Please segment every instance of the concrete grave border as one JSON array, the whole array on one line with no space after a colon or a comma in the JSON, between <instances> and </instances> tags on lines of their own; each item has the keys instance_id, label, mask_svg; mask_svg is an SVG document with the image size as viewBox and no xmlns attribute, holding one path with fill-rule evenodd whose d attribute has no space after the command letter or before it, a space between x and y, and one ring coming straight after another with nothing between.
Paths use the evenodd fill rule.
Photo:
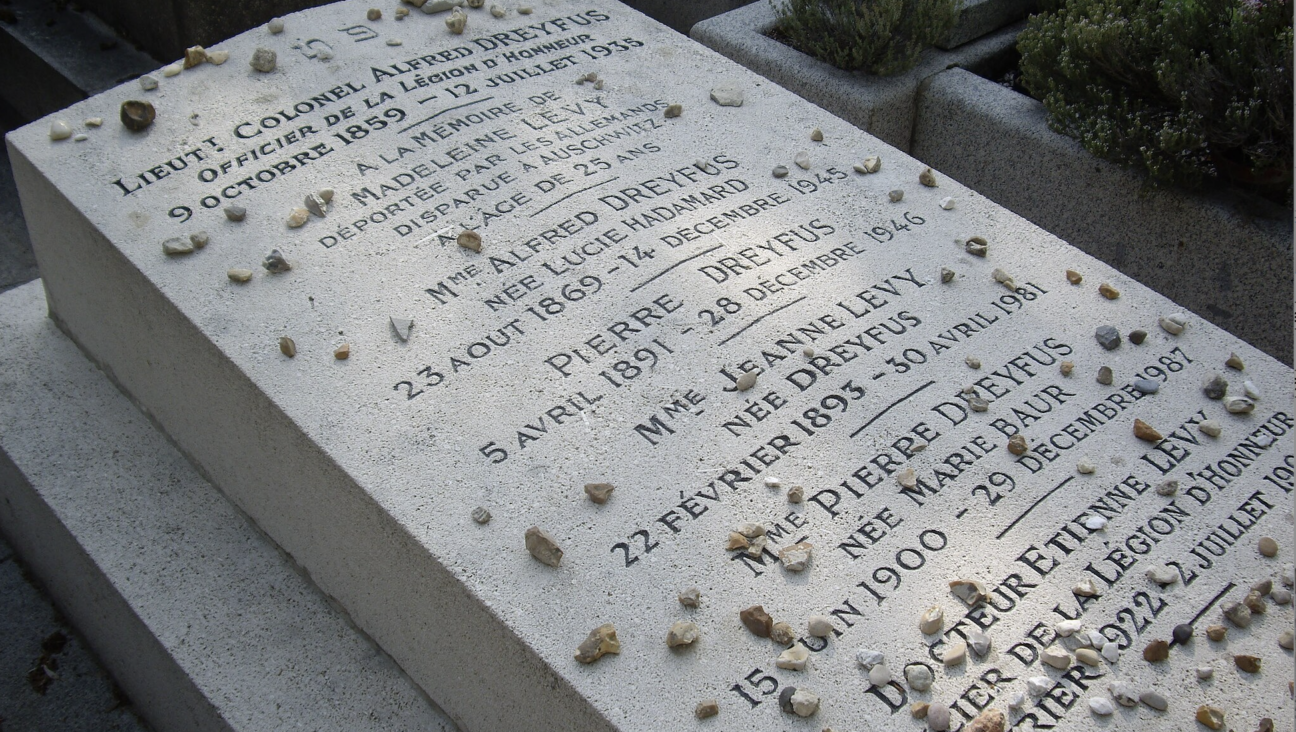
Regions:
<instances>
[{"instance_id":1,"label":"concrete grave border","mask_svg":"<svg viewBox=\"0 0 1296 732\"><path fill-rule=\"evenodd\" d=\"M904 152L910 148L919 88L925 78L954 66L975 68L992 61L1013 47L1020 28L1014 26L985 36L951 51L928 50L916 66L904 74L882 77L841 70L803 54L764 35L775 26L776 14L768 2L758 2L695 24L690 37Z\"/></svg>"}]
</instances>

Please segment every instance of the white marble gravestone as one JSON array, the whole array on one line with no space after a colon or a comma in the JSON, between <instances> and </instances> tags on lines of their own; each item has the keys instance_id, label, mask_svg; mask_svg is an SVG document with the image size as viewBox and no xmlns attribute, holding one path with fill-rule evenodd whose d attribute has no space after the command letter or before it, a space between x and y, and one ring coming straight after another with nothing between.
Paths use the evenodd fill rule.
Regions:
<instances>
[{"instance_id":1,"label":"white marble gravestone","mask_svg":"<svg viewBox=\"0 0 1296 732\"><path fill-rule=\"evenodd\" d=\"M108 119L83 142L49 140L47 119L8 136L53 315L230 498L256 521L466 730L919 729L909 703L952 704L955 725L993 706L1020 729L1189 729L1199 704L1217 705L1238 730L1269 717L1292 729L1292 656L1276 640L1293 622L1291 605L1276 605L1217 644L1203 634L1256 581L1279 578L1292 560L1292 370L1195 317L1177 337L1157 325L1175 305L947 178L920 186L921 164L616 2L548 0L526 15L469 9L467 32L453 36L437 14L366 21L367 2L345 2L289 16L281 36L259 28L223 44L230 62L187 70L148 93L132 83L64 110L64 120ZM1122 649L1118 661L1056 670L1041 663L1058 624L1072 616ZM811 657L803 672L775 668L781 647L744 629L737 613L756 603L792 627ZM1115 720L1092 716L1087 702L1119 680L1169 698L1168 711L1117 705ZM1253 414L1232 414L1200 388L1212 371L1260 393ZM573 659L578 643L602 623L615 624L622 650L587 666ZM769 542L757 559L724 550L731 527L760 521ZM982 626L994 646L949 670L939 663L947 646ZM137 97L154 103L158 121L141 134L116 122L119 103ZM1192 622L1197 636L1157 665L1143 661L1143 647ZM285 222L309 192L334 189L330 211L293 230ZM556 569L529 556L522 537L535 524L565 551ZM897 683L874 687L855 659L860 647L882 651ZM809 720L779 711L786 688L813 689L823 705ZM665 635L675 621L695 621L702 637L692 648L668 649ZM191 255L165 256L163 241L204 230L211 243ZM983 581L990 600L970 609L949 591L955 579ZM784 570L777 553L802 539L815 547L806 571ZM933 604L945 609L945 636L919 633L918 617ZM903 669L920 662L935 672L930 691L908 689ZM277 51L278 69L265 75L247 67L256 46ZM743 107L718 107L708 93L721 85L743 90ZM1112 324L1126 340L1110 353L1096 343L1095 328ZM1017 711L1007 704L1035 676L1049 681ZM294 269L271 275L259 263L278 248ZM1156 446L1134 437L1136 417L1166 435ZM807 635L810 615L831 617L829 640ZM606 505L587 500L584 484L616 485ZM1144 574L1168 564L1181 579L1162 588ZM1234 653L1261 657L1258 675L1235 669ZM867 155L881 155L881 171L867 176L851 169ZM481 234L480 253L455 245L464 227ZM988 241L988 257L968 255L961 242L976 235ZM718 699L719 717L695 721L695 704ZM700 608L681 607L677 592L699 587ZM1019 430L1032 449L1015 457L1006 440ZM1278 557L1257 554L1262 535L1278 538ZM988 412L970 411L965 386L989 402ZM250 283L231 282L229 268L256 270ZM244 222L227 220L225 205L246 207ZM1207 418L1223 426L1217 439L1197 428ZM753 388L734 388L747 371L760 371ZM1245 372L1224 367L1231 351L1245 360ZM1094 380L1102 365L1114 370L1112 386ZM1133 386L1142 377L1160 386L1148 396ZM483 526L470 517L479 505L494 516ZM413 319L405 341L391 321ZM1072 593L1090 579L1100 597ZM1154 487L1178 479L1175 497Z\"/></svg>"}]
</instances>

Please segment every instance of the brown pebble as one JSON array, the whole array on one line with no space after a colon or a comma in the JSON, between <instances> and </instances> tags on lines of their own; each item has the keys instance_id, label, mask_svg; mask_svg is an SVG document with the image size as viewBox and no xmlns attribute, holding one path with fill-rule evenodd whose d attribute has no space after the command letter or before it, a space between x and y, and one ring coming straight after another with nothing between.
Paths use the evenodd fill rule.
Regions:
<instances>
[{"instance_id":1,"label":"brown pebble","mask_svg":"<svg viewBox=\"0 0 1296 732\"><path fill-rule=\"evenodd\" d=\"M1129 341L1136 345L1141 345L1146 339L1148 335L1148 331L1141 329L1137 329L1129 333Z\"/></svg>"},{"instance_id":2,"label":"brown pebble","mask_svg":"<svg viewBox=\"0 0 1296 732\"><path fill-rule=\"evenodd\" d=\"M796 640L795 632L789 624L782 621L773 623L770 631L769 636L772 641L783 646L791 646Z\"/></svg>"},{"instance_id":3,"label":"brown pebble","mask_svg":"<svg viewBox=\"0 0 1296 732\"><path fill-rule=\"evenodd\" d=\"M1078 285L1083 281L1083 276L1079 273L1077 271L1068 269L1066 272L1066 277L1069 282L1074 285Z\"/></svg>"},{"instance_id":4,"label":"brown pebble","mask_svg":"<svg viewBox=\"0 0 1296 732\"><path fill-rule=\"evenodd\" d=\"M683 110L683 106L680 104L672 104L667 106L664 113L664 117L668 119L681 117Z\"/></svg>"},{"instance_id":5,"label":"brown pebble","mask_svg":"<svg viewBox=\"0 0 1296 732\"><path fill-rule=\"evenodd\" d=\"M1244 598L1243 603L1251 612L1253 615L1258 614L1263 614L1267 613L1267 605L1261 593L1255 590L1251 590Z\"/></svg>"},{"instance_id":6,"label":"brown pebble","mask_svg":"<svg viewBox=\"0 0 1296 732\"><path fill-rule=\"evenodd\" d=\"M366 16L367 20L372 21L379 21L382 17L382 13L381 9L377 8L371 8L367 11Z\"/></svg>"},{"instance_id":7,"label":"brown pebble","mask_svg":"<svg viewBox=\"0 0 1296 732\"><path fill-rule=\"evenodd\" d=\"M482 248L482 237L476 231L468 230L464 230L458 234L456 241L459 247L480 253Z\"/></svg>"},{"instance_id":8,"label":"brown pebble","mask_svg":"<svg viewBox=\"0 0 1296 732\"><path fill-rule=\"evenodd\" d=\"M279 340L279 347L284 356L291 358L295 357L297 351L295 343L290 337L281 337Z\"/></svg>"},{"instance_id":9,"label":"brown pebble","mask_svg":"<svg viewBox=\"0 0 1296 732\"><path fill-rule=\"evenodd\" d=\"M759 637L766 638L770 637L773 624L773 620L761 605L756 605L740 611L740 619L750 632Z\"/></svg>"},{"instance_id":10,"label":"brown pebble","mask_svg":"<svg viewBox=\"0 0 1296 732\"><path fill-rule=\"evenodd\" d=\"M916 702L910 705L910 712L912 717L916 719L926 719L929 710L930 704L926 702Z\"/></svg>"},{"instance_id":11,"label":"brown pebble","mask_svg":"<svg viewBox=\"0 0 1296 732\"><path fill-rule=\"evenodd\" d=\"M619 654L620 644L613 624L609 623L600 626L591 632L587 637L578 647L575 659L584 664L590 664L607 654Z\"/></svg>"},{"instance_id":12,"label":"brown pebble","mask_svg":"<svg viewBox=\"0 0 1296 732\"><path fill-rule=\"evenodd\" d=\"M973 719L970 724L966 727L964 732L1004 732L1006 725L1006 721L1004 713L997 709L991 709L983 712Z\"/></svg>"},{"instance_id":13,"label":"brown pebble","mask_svg":"<svg viewBox=\"0 0 1296 732\"><path fill-rule=\"evenodd\" d=\"M1104 283L1099 286L1098 290L1106 299L1113 300L1117 299L1120 295L1119 291L1107 283Z\"/></svg>"},{"instance_id":14,"label":"brown pebble","mask_svg":"<svg viewBox=\"0 0 1296 732\"><path fill-rule=\"evenodd\" d=\"M531 526L525 531L524 538L525 546L528 551L535 559L548 566L557 568L560 564L564 553L553 538L537 526ZM615 633L612 637L615 641Z\"/></svg>"},{"instance_id":15,"label":"brown pebble","mask_svg":"<svg viewBox=\"0 0 1296 732\"><path fill-rule=\"evenodd\" d=\"M1148 644L1143 651L1144 660L1150 663L1158 663L1168 659L1169 653L1169 645L1167 641L1161 639L1157 639Z\"/></svg>"},{"instance_id":16,"label":"brown pebble","mask_svg":"<svg viewBox=\"0 0 1296 732\"><path fill-rule=\"evenodd\" d=\"M1074 362L1070 361L1062 361L1059 368L1060 373L1064 376L1070 376L1074 369Z\"/></svg>"},{"instance_id":17,"label":"brown pebble","mask_svg":"<svg viewBox=\"0 0 1296 732\"><path fill-rule=\"evenodd\" d=\"M1114 378L1113 370L1107 366L1103 366L1099 368L1096 379L1098 383L1109 386L1112 385Z\"/></svg>"},{"instance_id":18,"label":"brown pebble","mask_svg":"<svg viewBox=\"0 0 1296 732\"><path fill-rule=\"evenodd\" d=\"M132 131L138 132L148 128L154 121L156 113L152 104L146 101L129 100L122 103L120 110L120 118L123 125Z\"/></svg>"},{"instance_id":19,"label":"brown pebble","mask_svg":"<svg viewBox=\"0 0 1296 732\"><path fill-rule=\"evenodd\" d=\"M1205 726L1212 730L1220 730L1224 728L1224 721L1225 715L1223 710L1209 705L1200 705L1196 714L1196 720Z\"/></svg>"},{"instance_id":20,"label":"brown pebble","mask_svg":"<svg viewBox=\"0 0 1296 732\"><path fill-rule=\"evenodd\" d=\"M726 550L731 551L745 549L750 546L750 540L745 536L737 532L730 532L726 546Z\"/></svg>"},{"instance_id":21,"label":"brown pebble","mask_svg":"<svg viewBox=\"0 0 1296 732\"><path fill-rule=\"evenodd\" d=\"M1206 632L1207 635L1210 640L1216 642L1221 642L1225 640L1227 633L1227 627L1223 625L1212 625L1207 627Z\"/></svg>"},{"instance_id":22,"label":"brown pebble","mask_svg":"<svg viewBox=\"0 0 1296 732\"><path fill-rule=\"evenodd\" d=\"M189 69L207 62L208 58L206 50L201 46L194 46L186 49L183 67Z\"/></svg>"},{"instance_id":23,"label":"brown pebble","mask_svg":"<svg viewBox=\"0 0 1296 732\"><path fill-rule=\"evenodd\" d=\"M349 344L344 344L335 349L333 356L338 360L346 360L349 358L351 350Z\"/></svg>"},{"instance_id":24,"label":"brown pebble","mask_svg":"<svg viewBox=\"0 0 1296 732\"><path fill-rule=\"evenodd\" d=\"M1277 556L1279 549L1277 541L1271 537L1266 536L1261 538L1258 543L1258 551L1262 556L1270 558Z\"/></svg>"},{"instance_id":25,"label":"brown pebble","mask_svg":"<svg viewBox=\"0 0 1296 732\"><path fill-rule=\"evenodd\" d=\"M606 504L615 488L611 483L589 483L584 485L584 490L591 501L597 504Z\"/></svg>"},{"instance_id":26,"label":"brown pebble","mask_svg":"<svg viewBox=\"0 0 1296 732\"><path fill-rule=\"evenodd\" d=\"M1154 443L1161 441L1163 437L1158 431L1145 422L1136 418L1134 422L1133 431L1135 436L1139 439L1147 442Z\"/></svg>"},{"instance_id":27,"label":"brown pebble","mask_svg":"<svg viewBox=\"0 0 1296 732\"><path fill-rule=\"evenodd\" d=\"M716 716L719 712L719 706L717 700L713 699L709 699L698 703L694 711L696 719L704 719Z\"/></svg>"},{"instance_id":28,"label":"brown pebble","mask_svg":"<svg viewBox=\"0 0 1296 732\"><path fill-rule=\"evenodd\" d=\"M1243 360L1235 353L1231 353L1225 363L1229 368L1240 371L1245 369Z\"/></svg>"},{"instance_id":29,"label":"brown pebble","mask_svg":"<svg viewBox=\"0 0 1296 732\"><path fill-rule=\"evenodd\" d=\"M1241 670L1248 673L1259 673L1261 669L1261 659L1256 656L1243 654L1239 654L1234 656L1235 665Z\"/></svg>"},{"instance_id":30,"label":"brown pebble","mask_svg":"<svg viewBox=\"0 0 1296 732\"><path fill-rule=\"evenodd\" d=\"M1027 442L1023 435L1018 434L1012 436L1008 441L1008 449L1011 454L1020 456L1028 450Z\"/></svg>"}]
</instances>

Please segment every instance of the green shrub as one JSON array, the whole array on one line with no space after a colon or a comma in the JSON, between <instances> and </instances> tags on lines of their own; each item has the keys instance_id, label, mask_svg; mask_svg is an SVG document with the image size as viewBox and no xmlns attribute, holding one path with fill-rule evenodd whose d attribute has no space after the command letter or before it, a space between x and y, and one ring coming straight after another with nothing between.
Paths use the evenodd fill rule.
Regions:
<instances>
[{"instance_id":1,"label":"green shrub","mask_svg":"<svg viewBox=\"0 0 1296 732\"><path fill-rule=\"evenodd\" d=\"M1078 139L1092 154L1144 171L1153 184L1172 183L1194 188L1215 176L1266 186L1290 199L1293 143L1292 0L1064 0L1051 11L1034 16L1019 39L1023 84L1046 107L1052 129Z\"/></svg>"},{"instance_id":2,"label":"green shrub","mask_svg":"<svg viewBox=\"0 0 1296 732\"><path fill-rule=\"evenodd\" d=\"M948 34L957 19L962 0L781 0L771 0L778 15L778 30L793 47L844 70L861 70L871 74L886 75L901 73L915 66L922 50Z\"/></svg>"}]
</instances>

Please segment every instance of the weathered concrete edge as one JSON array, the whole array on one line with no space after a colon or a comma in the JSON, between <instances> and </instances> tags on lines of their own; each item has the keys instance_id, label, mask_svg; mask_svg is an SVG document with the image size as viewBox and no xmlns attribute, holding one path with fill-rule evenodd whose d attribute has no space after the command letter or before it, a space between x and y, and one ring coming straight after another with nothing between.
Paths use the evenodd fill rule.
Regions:
<instances>
[{"instance_id":1,"label":"weathered concrete edge","mask_svg":"<svg viewBox=\"0 0 1296 732\"><path fill-rule=\"evenodd\" d=\"M890 78L843 71L799 52L763 35L776 25L776 13L766 1L755 3L698 23L691 30L690 37L699 42L902 151L910 148L918 88L923 79L954 66L973 67L1010 49L1020 28L1012 26L950 51L927 50L915 68Z\"/></svg>"},{"instance_id":2,"label":"weathered concrete edge","mask_svg":"<svg viewBox=\"0 0 1296 732\"><path fill-rule=\"evenodd\" d=\"M958 19L946 38L936 44L938 48L949 50L984 36L1027 17L1037 4L1036 0L965 0Z\"/></svg>"},{"instance_id":3,"label":"weathered concrete edge","mask_svg":"<svg viewBox=\"0 0 1296 732\"><path fill-rule=\"evenodd\" d=\"M1077 141L1048 129L1043 104L962 69L952 69L928 78L919 96L912 155L984 195L1290 365L1292 361L1292 331L1286 319L1292 310L1292 220L1251 217L1238 210L1241 202L1221 194L1210 195L1170 190L1146 191L1141 176L1092 156Z\"/></svg>"},{"instance_id":4,"label":"weathered concrete edge","mask_svg":"<svg viewBox=\"0 0 1296 732\"><path fill-rule=\"evenodd\" d=\"M0 332L13 347L0 362L0 378L8 383L6 408L20 414L0 430L0 525L76 627L84 635L154 729L256 731L293 719L310 729L455 730L453 723L385 656L347 622L268 540L255 531L172 447L46 317L46 302L40 282L32 282L0 296ZM104 474L120 476L118 486L98 480ZM345 716L334 711L339 703L355 705ZM354 695L339 694L330 685L347 685ZM177 594L152 591L159 586L178 589Z\"/></svg>"},{"instance_id":5,"label":"weathered concrete edge","mask_svg":"<svg viewBox=\"0 0 1296 732\"><path fill-rule=\"evenodd\" d=\"M173 441L198 469L308 573L314 581L466 731L509 729L605 731L616 727L600 713L363 490L222 352L151 282L126 260L103 234L42 175L13 144L8 147L53 318L91 360ZM185 377L154 377L158 372L181 373Z\"/></svg>"}]
</instances>

